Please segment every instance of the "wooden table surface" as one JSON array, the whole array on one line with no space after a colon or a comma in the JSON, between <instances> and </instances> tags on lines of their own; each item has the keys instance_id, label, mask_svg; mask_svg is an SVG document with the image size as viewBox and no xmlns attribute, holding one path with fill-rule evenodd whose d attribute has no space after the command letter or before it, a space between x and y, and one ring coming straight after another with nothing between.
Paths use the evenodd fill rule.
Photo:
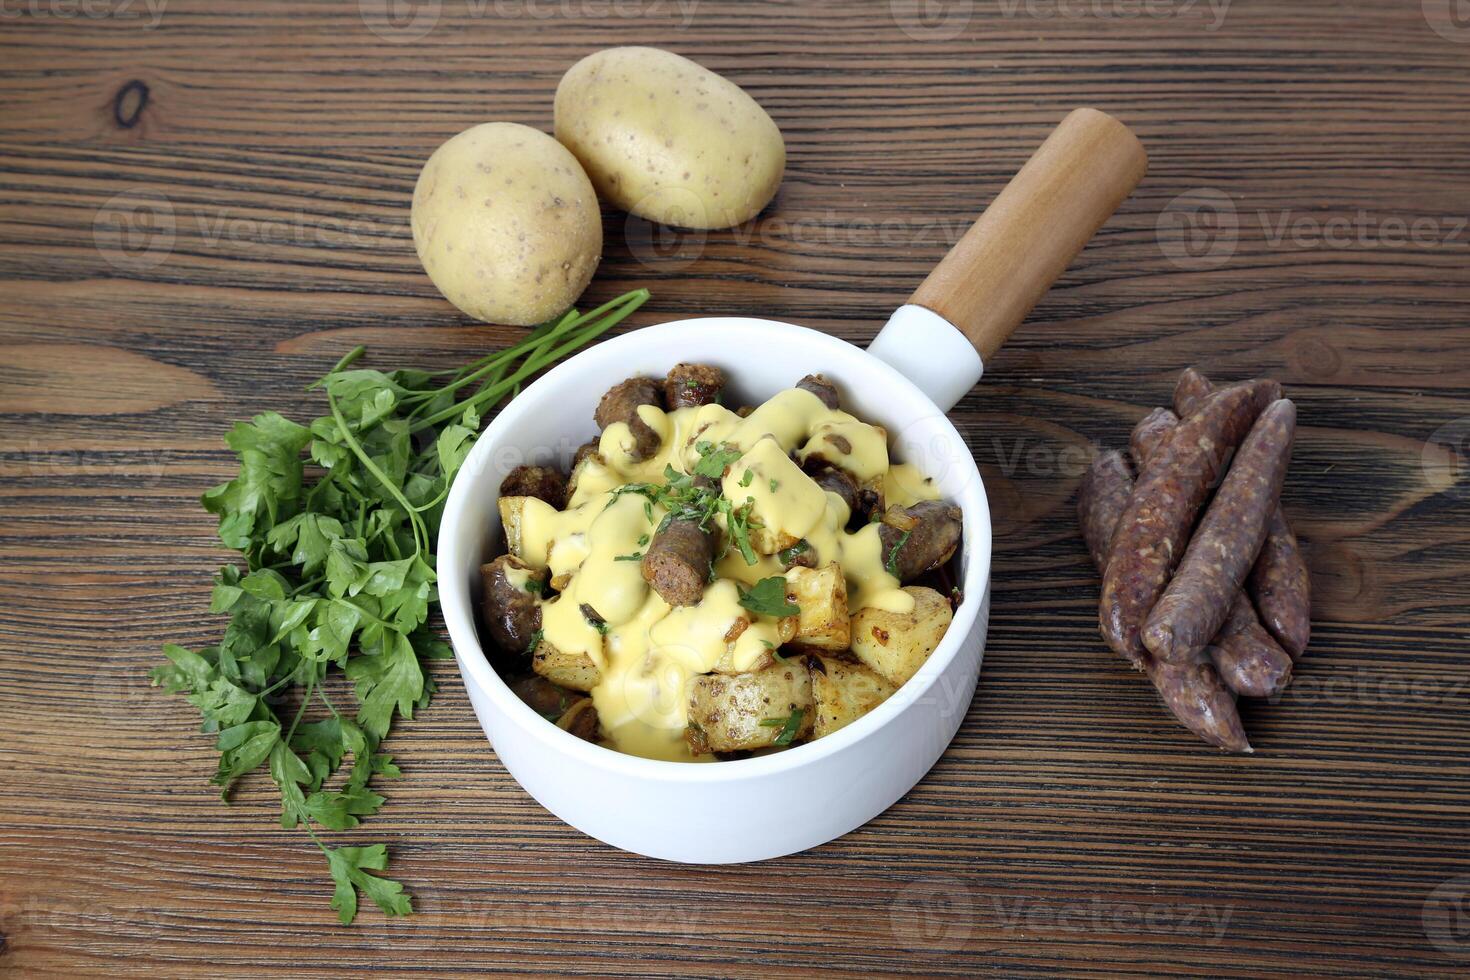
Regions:
<instances>
[{"instance_id":1,"label":"wooden table surface","mask_svg":"<svg viewBox=\"0 0 1470 980\"><path fill-rule=\"evenodd\" d=\"M5 0L0 18L0 972L166 976L367 972L775 975L808 974L1463 974L1470 966L1470 475L1470 27L1446 0L1355 3L1260 0L1014 0L807 2L684 0L419 0L386 19L385 3ZM385 840L420 912L391 922L369 906L350 929L336 924L322 859L300 832L278 829L274 787L254 778L227 809L208 784L215 754L191 707L146 685L163 641L206 646L222 627L206 610L211 574L226 559L197 495L233 472L221 438L230 421L270 407L310 419L322 404L301 388L355 343L369 344L376 363L450 365L517 338L520 330L469 323L437 295L416 261L406 219L417 168L439 142L471 124L501 118L549 129L552 93L564 68L595 48L635 42L670 47L745 85L784 129L790 162L778 200L749 227L678 237L609 213L605 254L588 302L647 285L655 297L629 324L717 312L791 319L864 343L1069 108L1091 103L1132 125L1151 153L1151 172L952 414L982 465L996 521L993 618L980 688L954 745L909 796L861 830L812 851L752 867L686 868L620 853L561 824L520 791L486 744L452 664L437 664L438 698L389 742L404 771L381 815L337 840ZM1256 756L1218 756L1177 727L1096 634L1096 584L1072 515L1079 447L1115 446L1191 362L1222 378L1274 375L1298 402L1303 425L1285 502L1309 548L1317 595L1314 642L1290 691L1244 709Z\"/></svg>"}]
</instances>

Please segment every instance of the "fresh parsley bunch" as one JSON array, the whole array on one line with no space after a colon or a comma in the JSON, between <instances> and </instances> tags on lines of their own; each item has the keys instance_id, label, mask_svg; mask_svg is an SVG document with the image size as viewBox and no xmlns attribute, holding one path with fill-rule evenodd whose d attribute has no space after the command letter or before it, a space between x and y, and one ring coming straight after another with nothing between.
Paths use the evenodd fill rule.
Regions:
<instances>
[{"instance_id":1,"label":"fresh parsley bunch","mask_svg":"<svg viewBox=\"0 0 1470 980\"><path fill-rule=\"evenodd\" d=\"M218 536L245 561L219 569L209 609L231 617L219 644L198 651L166 644L167 663L152 671L153 684L188 695L221 754L213 781L226 799L234 781L264 766L281 793L282 827L302 827L325 855L335 888L332 904L344 925L354 920L360 892L391 916L413 911L401 884L380 874L389 864L385 845L328 847L314 830L347 831L382 807L373 781L400 775L391 757L378 751L396 715L408 718L427 704L435 688L423 662L452 656L427 619L436 597L434 543L451 482L474 443L483 416L517 393L527 378L611 328L647 301L649 292L638 289L585 314L573 312L533 330L523 342L452 372L349 369L365 350L354 349L312 387L324 390L329 413L304 426L271 411L235 425L225 440L240 460L237 477L203 494L203 506L219 518ZM322 686L332 668L343 670L355 689L355 705L335 705Z\"/></svg>"}]
</instances>

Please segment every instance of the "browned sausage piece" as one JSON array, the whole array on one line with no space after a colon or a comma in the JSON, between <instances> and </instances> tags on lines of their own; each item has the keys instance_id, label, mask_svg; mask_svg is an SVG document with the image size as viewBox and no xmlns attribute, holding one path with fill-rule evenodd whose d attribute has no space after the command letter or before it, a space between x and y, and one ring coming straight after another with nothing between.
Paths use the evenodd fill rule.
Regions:
<instances>
[{"instance_id":1,"label":"browned sausage piece","mask_svg":"<svg viewBox=\"0 0 1470 980\"><path fill-rule=\"evenodd\" d=\"M599 450L600 444L599 440L594 439L580 445L575 451L572 462L572 470L586 458L596 454Z\"/></svg>"},{"instance_id":2,"label":"browned sausage piece","mask_svg":"<svg viewBox=\"0 0 1470 980\"><path fill-rule=\"evenodd\" d=\"M1183 726L1209 743L1230 752L1249 753L1253 751L1243 729L1233 695L1225 686L1213 665L1201 655L1185 663L1169 665L1150 659L1146 661L1148 674L1165 705Z\"/></svg>"},{"instance_id":3,"label":"browned sausage piece","mask_svg":"<svg viewBox=\"0 0 1470 980\"><path fill-rule=\"evenodd\" d=\"M577 737L590 742L597 742L599 732L599 718L592 698L583 696L576 700L556 722L559 727Z\"/></svg>"},{"instance_id":4,"label":"browned sausage piece","mask_svg":"<svg viewBox=\"0 0 1470 980\"><path fill-rule=\"evenodd\" d=\"M811 374L802 378L794 387L808 391L816 395L827 408L835 410L839 408L840 403L838 393L835 386L821 374Z\"/></svg>"},{"instance_id":5,"label":"browned sausage piece","mask_svg":"<svg viewBox=\"0 0 1470 980\"><path fill-rule=\"evenodd\" d=\"M501 483L499 496L530 496L541 500L560 510L565 507L567 492L567 479L555 468L531 465L521 465L512 470Z\"/></svg>"},{"instance_id":6,"label":"browned sausage piece","mask_svg":"<svg viewBox=\"0 0 1470 980\"><path fill-rule=\"evenodd\" d=\"M1274 382L1253 382L1221 389L1210 396L1195 415L1180 423L1155 451L1128 504L1112 540L1099 605L1099 619L1104 638L1114 650L1131 660L1142 655L1141 627L1179 561L1195 521L1219 470L1223 467L1228 454L1242 439L1264 407L1279 397L1280 386Z\"/></svg>"},{"instance_id":7,"label":"browned sausage piece","mask_svg":"<svg viewBox=\"0 0 1470 980\"><path fill-rule=\"evenodd\" d=\"M1248 579L1247 586L1254 601L1261 621L1295 661L1303 654L1310 639L1310 577L1303 555L1279 502L1272 514L1266 541ZM1195 368L1189 368L1181 376L1174 393L1175 409L1181 414L1192 411L1199 401L1212 390L1211 382Z\"/></svg>"},{"instance_id":8,"label":"browned sausage piece","mask_svg":"<svg viewBox=\"0 0 1470 980\"><path fill-rule=\"evenodd\" d=\"M697 407L717 401L725 384L725 375L718 367L694 363L680 363L670 370L664 381L664 393L666 402L670 410L688 407Z\"/></svg>"},{"instance_id":9,"label":"browned sausage piece","mask_svg":"<svg viewBox=\"0 0 1470 980\"><path fill-rule=\"evenodd\" d=\"M1248 586L1262 621L1294 660L1302 655L1310 639L1310 579L1307 567L1297 541L1278 503L1271 516L1264 544L1248 579Z\"/></svg>"},{"instance_id":10,"label":"browned sausage piece","mask_svg":"<svg viewBox=\"0 0 1470 980\"><path fill-rule=\"evenodd\" d=\"M1181 667L1157 664L1144 653L1134 665L1146 671L1169 711L1189 730L1211 744L1237 752L1251 751L1232 697L1215 668L1203 662ZM1098 456L1085 476L1079 496L1079 515L1087 544L1100 573L1103 569L1109 540L1132 485L1132 479L1121 453L1113 452Z\"/></svg>"},{"instance_id":11,"label":"browned sausage piece","mask_svg":"<svg viewBox=\"0 0 1470 980\"><path fill-rule=\"evenodd\" d=\"M1135 465L1141 472L1145 467L1145 463L1168 434L1177 426L1179 419L1174 412L1161 407L1154 409L1136 424L1130 435L1130 451Z\"/></svg>"},{"instance_id":12,"label":"browned sausage piece","mask_svg":"<svg viewBox=\"0 0 1470 980\"><path fill-rule=\"evenodd\" d=\"M675 519L655 533L641 561L642 577L665 601L674 606L688 606L699 603L709 578L713 553L713 537L711 532L702 528L697 520Z\"/></svg>"},{"instance_id":13,"label":"browned sausage piece","mask_svg":"<svg viewBox=\"0 0 1470 980\"><path fill-rule=\"evenodd\" d=\"M1208 652L1225 684L1238 694L1251 697L1269 697L1278 693L1290 682L1293 661L1260 623L1255 610L1243 591L1238 591L1231 605L1226 621L1209 645Z\"/></svg>"},{"instance_id":14,"label":"browned sausage piece","mask_svg":"<svg viewBox=\"0 0 1470 980\"><path fill-rule=\"evenodd\" d=\"M542 617L537 600L544 589L548 574L546 570L532 569L513 556L505 555L481 566L483 588L482 618L496 646L507 654L520 654L529 651L534 635L541 629ZM529 590L526 583L536 583Z\"/></svg>"},{"instance_id":15,"label":"browned sausage piece","mask_svg":"<svg viewBox=\"0 0 1470 980\"><path fill-rule=\"evenodd\" d=\"M1121 452L1115 450L1103 453L1096 457L1082 478L1078 498L1079 523L1094 563L1100 572L1105 568L1112 535L1132 493L1134 482L1132 472L1127 461ZM1141 667L1143 657L1129 658L1133 664Z\"/></svg>"},{"instance_id":16,"label":"browned sausage piece","mask_svg":"<svg viewBox=\"0 0 1470 980\"><path fill-rule=\"evenodd\" d=\"M818 459L813 459L808 467L807 472L822 490L837 494L848 506L850 515L857 513L860 502L860 491L856 480L849 474L840 468L826 463Z\"/></svg>"},{"instance_id":17,"label":"browned sausage piece","mask_svg":"<svg viewBox=\"0 0 1470 980\"><path fill-rule=\"evenodd\" d=\"M659 435L638 416L637 409L645 404L663 408L660 384L652 378L634 377L616 385L603 395L594 413L594 421L602 430L620 421L627 424L634 439L634 445L630 454L634 460L642 461L654 455L660 443Z\"/></svg>"},{"instance_id":18,"label":"browned sausage piece","mask_svg":"<svg viewBox=\"0 0 1470 980\"><path fill-rule=\"evenodd\" d=\"M885 567L902 582L909 582L925 572L938 568L950 559L960 542L963 530L962 513L959 508L942 501L924 501L905 509L895 507L905 527L896 526L886 514L879 531Z\"/></svg>"},{"instance_id":19,"label":"browned sausage piece","mask_svg":"<svg viewBox=\"0 0 1470 980\"><path fill-rule=\"evenodd\" d=\"M573 704L585 697L582 693L565 688L537 674L533 673L509 682L509 687L516 696L543 717L554 722L562 718Z\"/></svg>"},{"instance_id":20,"label":"browned sausage piece","mask_svg":"<svg viewBox=\"0 0 1470 980\"><path fill-rule=\"evenodd\" d=\"M1295 405L1288 399L1274 401L1257 419L1193 536L1173 578L1145 622L1142 639L1149 650L1162 660L1177 663L1192 658L1223 625L1232 604L1264 542L1269 517L1276 504L1290 457L1295 424Z\"/></svg>"}]
</instances>

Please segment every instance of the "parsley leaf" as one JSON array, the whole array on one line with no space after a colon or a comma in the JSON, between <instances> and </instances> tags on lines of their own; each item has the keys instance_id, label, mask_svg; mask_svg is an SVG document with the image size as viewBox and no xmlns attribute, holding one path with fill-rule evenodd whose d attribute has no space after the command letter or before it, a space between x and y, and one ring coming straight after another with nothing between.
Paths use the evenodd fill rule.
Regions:
<instances>
[{"instance_id":1,"label":"parsley leaf","mask_svg":"<svg viewBox=\"0 0 1470 980\"><path fill-rule=\"evenodd\" d=\"M394 880L371 875L366 872L387 870L388 858L384 845L376 844L365 847L342 847L325 850L335 887L331 906L339 911L339 919L344 925L352 922L356 914L358 889L369 898L386 914L402 916L413 912L410 899L402 894L403 886Z\"/></svg>"},{"instance_id":2,"label":"parsley leaf","mask_svg":"<svg viewBox=\"0 0 1470 980\"><path fill-rule=\"evenodd\" d=\"M800 614L800 607L789 602L786 591L786 579L781 576L772 576L760 580L748 590L737 587L740 605L758 614L778 618Z\"/></svg>"},{"instance_id":3,"label":"parsley leaf","mask_svg":"<svg viewBox=\"0 0 1470 980\"><path fill-rule=\"evenodd\" d=\"M742 450L734 447L727 446L716 449L708 443L701 442L696 447L702 454L692 472L692 476L701 476L717 480L722 478L726 469L744 454Z\"/></svg>"},{"instance_id":4,"label":"parsley leaf","mask_svg":"<svg viewBox=\"0 0 1470 980\"><path fill-rule=\"evenodd\" d=\"M904 531L890 550L885 562L885 568L888 573L896 578L899 577L897 566L898 554L904 545L910 537L911 531Z\"/></svg>"},{"instance_id":5,"label":"parsley leaf","mask_svg":"<svg viewBox=\"0 0 1470 980\"><path fill-rule=\"evenodd\" d=\"M782 565L789 568L794 563L795 559L811 550L810 544L805 539L801 539L789 547L778 552L777 557Z\"/></svg>"}]
</instances>

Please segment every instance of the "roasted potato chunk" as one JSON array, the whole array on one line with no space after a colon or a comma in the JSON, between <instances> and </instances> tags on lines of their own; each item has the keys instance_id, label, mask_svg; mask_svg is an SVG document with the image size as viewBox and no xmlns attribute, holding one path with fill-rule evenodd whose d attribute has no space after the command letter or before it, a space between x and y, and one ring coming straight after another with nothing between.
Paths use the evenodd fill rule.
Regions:
<instances>
[{"instance_id":1,"label":"roasted potato chunk","mask_svg":"<svg viewBox=\"0 0 1470 980\"><path fill-rule=\"evenodd\" d=\"M898 688L915 675L942 639L953 617L952 609L947 599L935 590L918 586L907 586L903 590L915 599L914 607L909 613L895 613L876 608L861 608L851 619L851 650L861 661Z\"/></svg>"},{"instance_id":2,"label":"roasted potato chunk","mask_svg":"<svg viewBox=\"0 0 1470 980\"><path fill-rule=\"evenodd\" d=\"M816 657L811 659L811 677L815 711L813 738L820 738L844 727L861 717L891 696L897 689L879 674L865 666L835 659Z\"/></svg>"},{"instance_id":3,"label":"roasted potato chunk","mask_svg":"<svg viewBox=\"0 0 1470 980\"><path fill-rule=\"evenodd\" d=\"M788 719L796 712L801 712L797 728L787 744L807 737L813 729L814 706L810 674L804 662L792 659L761 670L734 675L714 674L700 675L691 679L689 693L690 745L696 751L734 751L760 749L777 745Z\"/></svg>"},{"instance_id":4,"label":"roasted potato chunk","mask_svg":"<svg viewBox=\"0 0 1470 980\"><path fill-rule=\"evenodd\" d=\"M528 497L522 496L501 496L498 500L498 508L507 545L508 553L519 559L524 559L523 524L523 514Z\"/></svg>"},{"instance_id":5,"label":"roasted potato chunk","mask_svg":"<svg viewBox=\"0 0 1470 980\"><path fill-rule=\"evenodd\" d=\"M795 566L786 571L788 599L801 608L792 645L804 649L831 651L847 650L850 644L850 627L847 602L846 581L839 563L831 562L818 569Z\"/></svg>"},{"instance_id":6,"label":"roasted potato chunk","mask_svg":"<svg viewBox=\"0 0 1470 980\"><path fill-rule=\"evenodd\" d=\"M536 647L532 655L532 668L536 673L562 687L587 693L601 681L601 671L586 652L573 653L560 650L543 638Z\"/></svg>"}]
</instances>

